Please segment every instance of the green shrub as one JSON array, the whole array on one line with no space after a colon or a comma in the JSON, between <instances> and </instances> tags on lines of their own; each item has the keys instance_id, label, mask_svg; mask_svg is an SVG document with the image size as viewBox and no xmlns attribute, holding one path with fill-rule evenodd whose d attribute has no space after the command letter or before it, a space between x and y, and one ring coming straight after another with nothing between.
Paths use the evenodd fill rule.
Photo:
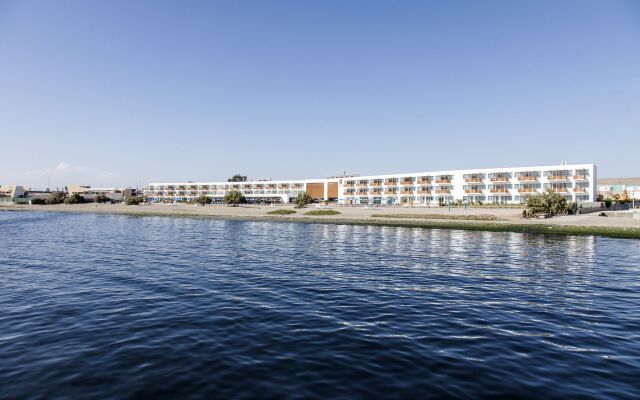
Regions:
<instances>
[{"instance_id":1,"label":"green shrub","mask_svg":"<svg viewBox=\"0 0 640 400\"><path fill-rule=\"evenodd\" d=\"M111 202L111 199L107 196L103 194L98 194L95 198L95 202L98 203L106 203Z\"/></svg>"},{"instance_id":2,"label":"green shrub","mask_svg":"<svg viewBox=\"0 0 640 400\"><path fill-rule=\"evenodd\" d=\"M59 192L52 192L50 196L45 200L46 204L59 204L63 203L67 195L63 192L57 191Z\"/></svg>"},{"instance_id":3,"label":"green shrub","mask_svg":"<svg viewBox=\"0 0 640 400\"><path fill-rule=\"evenodd\" d=\"M341 214L339 211L333 210L313 210L305 213L305 215L320 216L332 215L336 215Z\"/></svg>"},{"instance_id":4,"label":"green shrub","mask_svg":"<svg viewBox=\"0 0 640 400\"><path fill-rule=\"evenodd\" d=\"M281 210L276 210L268 212L267 214L274 215L285 215L296 214L296 212L295 210L285 209L279 209Z\"/></svg>"},{"instance_id":5,"label":"green shrub","mask_svg":"<svg viewBox=\"0 0 640 400\"><path fill-rule=\"evenodd\" d=\"M313 197L307 192L305 191L301 193L300 193L296 199L295 202L296 206L294 207L299 208L303 208L312 203L314 201Z\"/></svg>"},{"instance_id":6,"label":"green shrub","mask_svg":"<svg viewBox=\"0 0 640 400\"><path fill-rule=\"evenodd\" d=\"M78 204L85 203L86 201L84 197L78 193L74 193L74 194L64 199L64 204Z\"/></svg>"},{"instance_id":7,"label":"green shrub","mask_svg":"<svg viewBox=\"0 0 640 400\"><path fill-rule=\"evenodd\" d=\"M209 197L205 195L201 195L195 199L194 202L195 203L203 206L212 203L212 199Z\"/></svg>"},{"instance_id":8,"label":"green shrub","mask_svg":"<svg viewBox=\"0 0 640 400\"><path fill-rule=\"evenodd\" d=\"M129 197L126 201L126 205L138 205L144 202L144 197L142 196L131 196L133 197Z\"/></svg>"},{"instance_id":9,"label":"green shrub","mask_svg":"<svg viewBox=\"0 0 640 400\"><path fill-rule=\"evenodd\" d=\"M44 205L46 203L45 200L44 200L40 198L33 198L35 199L31 199L30 202L33 205Z\"/></svg>"},{"instance_id":10,"label":"green shrub","mask_svg":"<svg viewBox=\"0 0 640 400\"><path fill-rule=\"evenodd\" d=\"M565 197L549 189L544 193L537 194L527 197L526 203L527 213L529 215L533 215L542 213L554 215L561 214L567 212L569 206Z\"/></svg>"},{"instance_id":11,"label":"green shrub","mask_svg":"<svg viewBox=\"0 0 640 400\"><path fill-rule=\"evenodd\" d=\"M230 205L236 207L240 204L246 203L246 199L242 193L236 190L232 190L225 194L223 201L228 205Z\"/></svg>"}]
</instances>

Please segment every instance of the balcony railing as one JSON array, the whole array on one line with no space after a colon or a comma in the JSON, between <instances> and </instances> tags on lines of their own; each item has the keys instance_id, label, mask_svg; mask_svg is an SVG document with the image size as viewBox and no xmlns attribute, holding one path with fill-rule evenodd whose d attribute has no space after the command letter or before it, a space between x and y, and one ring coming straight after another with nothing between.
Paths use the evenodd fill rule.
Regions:
<instances>
[{"instance_id":1,"label":"balcony railing","mask_svg":"<svg viewBox=\"0 0 640 400\"><path fill-rule=\"evenodd\" d=\"M436 178L435 183L440 184L449 184L451 183L451 179L437 179Z\"/></svg>"},{"instance_id":2,"label":"balcony railing","mask_svg":"<svg viewBox=\"0 0 640 400\"><path fill-rule=\"evenodd\" d=\"M351 196L355 195L355 192L353 191L345 191L342 193L346 196Z\"/></svg>"},{"instance_id":3,"label":"balcony railing","mask_svg":"<svg viewBox=\"0 0 640 400\"><path fill-rule=\"evenodd\" d=\"M364 196L368 195L368 192L366 191L359 191L355 193L357 195Z\"/></svg>"},{"instance_id":4,"label":"balcony railing","mask_svg":"<svg viewBox=\"0 0 640 400\"><path fill-rule=\"evenodd\" d=\"M449 189L438 189L434 191L438 194L450 194L451 192L451 190Z\"/></svg>"},{"instance_id":5,"label":"balcony railing","mask_svg":"<svg viewBox=\"0 0 640 400\"><path fill-rule=\"evenodd\" d=\"M432 194L432 191L427 189L423 190L421 189L416 192L419 194Z\"/></svg>"},{"instance_id":6,"label":"balcony railing","mask_svg":"<svg viewBox=\"0 0 640 400\"><path fill-rule=\"evenodd\" d=\"M567 180L567 176L555 175L551 175L547 176L547 179L551 181L554 180Z\"/></svg>"},{"instance_id":7,"label":"balcony railing","mask_svg":"<svg viewBox=\"0 0 640 400\"><path fill-rule=\"evenodd\" d=\"M354 183L346 183L342 186L349 188L351 188L355 187L355 184Z\"/></svg>"},{"instance_id":8,"label":"balcony railing","mask_svg":"<svg viewBox=\"0 0 640 400\"><path fill-rule=\"evenodd\" d=\"M417 180L418 185L419 184L431 184L432 180L427 178L421 178Z\"/></svg>"},{"instance_id":9,"label":"balcony railing","mask_svg":"<svg viewBox=\"0 0 640 400\"><path fill-rule=\"evenodd\" d=\"M490 193L509 193L508 189L504 188L492 188L491 190L490 188Z\"/></svg>"},{"instance_id":10,"label":"balcony railing","mask_svg":"<svg viewBox=\"0 0 640 400\"><path fill-rule=\"evenodd\" d=\"M568 191L568 189L566 188L551 188L552 191L558 193L567 193Z\"/></svg>"},{"instance_id":11,"label":"balcony railing","mask_svg":"<svg viewBox=\"0 0 640 400\"><path fill-rule=\"evenodd\" d=\"M481 183L483 182L483 179L478 177L474 177L476 178L464 178L465 182L470 182L470 183L474 182Z\"/></svg>"},{"instance_id":12,"label":"balcony railing","mask_svg":"<svg viewBox=\"0 0 640 400\"><path fill-rule=\"evenodd\" d=\"M397 194L397 190L387 190L386 189L385 194L389 194L387 195L391 194L393 195Z\"/></svg>"},{"instance_id":13,"label":"balcony railing","mask_svg":"<svg viewBox=\"0 0 640 400\"><path fill-rule=\"evenodd\" d=\"M575 193L586 193L587 191L587 189L585 188L574 188L573 191Z\"/></svg>"},{"instance_id":14,"label":"balcony railing","mask_svg":"<svg viewBox=\"0 0 640 400\"><path fill-rule=\"evenodd\" d=\"M288 189L290 185L288 184L279 184L278 187L280 189Z\"/></svg>"},{"instance_id":15,"label":"balcony railing","mask_svg":"<svg viewBox=\"0 0 640 400\"><path fill-rule=\"evenodd\" d=\"M399 184L402 186L412 186L415 184L411 181L403 181Z\"/></svg>"},{"instance_id":16,"label":"balcony railing","mask_svg":"<svg viewBox=\"0 0 640 400\"><path fill-rule=\"evenodd\" d=\"M586 180L587 178L587 176L585 175L573 175L573 179L576 180Z\"/></svg>"},{"instance_id":17,"label":"balcony railing","mask_svg":"<svg viewBox=\"0 0 640 400\"><path fill-rule=\"evenodd\" d=\"M366 188L368 185L369 184L365 182L363 183L364 182L359 182L358 184L357 182L357 187L362 188L362 187Z\"/></svg>"},{"instance_id":18,"label":"balcony railing","mask_svg":"<svg viewBox=\"0 0 640 400\"><path fill-rule=\"evenodd\" d=\"M535 193L536 191L536 189L534 188L519 188L518 191L520 193Z\"/></svg>"},{"instance_id":19,"label":"balcony railing","mask_svg":"<svg viewBox=\"0 0 640 400\"><path fill-rule=\"evenodd\" d=\"M380 187L382 184L382 182L372 182L370 185L370 186L375 187Z\"/></svg>"},{"instance_id":20,"label":"balcony railing","mask_svg":"<svg viewBox=\"0 0 640 400\"><path fill-rule=\"evenodd\" d=\"M537 177L535 176L519 176L518 179L518 181L537 181Z\"/></svg>"},{"instance_id":21,"label":"balcony railing","mask_svg":"<svg viewBox=\"0 0 640 400\"><path fill-rule=\"evenodd\" d=\"M386 186L397 186L397 181L385 181L384 184Z\"/></svg>"},{"instance_id":22,"label":"balcony railing","mask_svg":"<svg viewBox=\"0 0 640 400\"><path fill-rule=\"evenodd\" d=\"M480 194L482 193L482 189L467 189L466 188L465 193L470 194Z\"/></svg>"},{"instance_id":23,"label":"balcony railing","mask_svg":"<svg viewBox=\"0 0 640 400\"><path fill-rule=\"evenodd\" d=\"M374 196L379 196L383 194L382 191L373 191L368 193L371 195Z\"/></svg>"},{"instance_id":24,"label":"balcony railing","mask_svg":"<svg viewBox=\"0 0 640 400\"><path fill-rule=\"evenodd\" d=\"M493 176L495 177L491 177L490 180L492 182L508 182L509 180L508 176Z\"/></svg>"}]
</instances>

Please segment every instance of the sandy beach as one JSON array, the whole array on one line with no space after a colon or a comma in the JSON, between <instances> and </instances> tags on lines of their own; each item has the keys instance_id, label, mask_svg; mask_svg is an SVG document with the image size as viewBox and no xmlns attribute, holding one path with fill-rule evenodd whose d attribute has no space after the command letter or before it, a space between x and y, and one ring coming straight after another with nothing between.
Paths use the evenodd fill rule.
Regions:
<instances>
[{"instance_id":1,"label":"sandy beach","mask_svg":"<svg viewBox=\"0 0 640 400\"><path fill-rule=\"evenodd\" d=\"M621 216L609 211L608 217L602 217L595 213L589 214L560 216L548 219L522 219L522 209L514 208L453 208L450 211L447 207L435 208L391 207L339 207L313 206L303 209L296 209L292 206L276 206L246 205L235 207L220 205L199 206L195 205L172 205L148 204L137 206L129 206L122 204L91 204L62 205L1 205L0 211L39 211L62 212L82 212L150 216L196 217L220 219L259 221L276 221L394 226L501 231L546 232L565 234L589 234L618 237L640 238L640 219ZM339 215L311 216L303 214L316 209L327 209L339 211ZM273 210L295 210L296 214L284 215L269 215Z\"/></svg>"}]
</instances>

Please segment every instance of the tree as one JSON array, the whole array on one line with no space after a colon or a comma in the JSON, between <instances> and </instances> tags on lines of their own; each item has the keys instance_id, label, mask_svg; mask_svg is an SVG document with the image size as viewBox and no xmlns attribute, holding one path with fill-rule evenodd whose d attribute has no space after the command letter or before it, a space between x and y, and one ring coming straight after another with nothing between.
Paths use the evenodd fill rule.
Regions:
<instances>
[{"instance_id":1,"label":"tree","mask_svg":"<svg viewBox=\"0 0 640 400\"><path fill-rule=\"evenodd\" d=\"M527 197L526 203L527 213L529 215L533 215L543 213L554 215L561 214L567 212L569 206L565 197L549 189L545 193L537 194Z\"/></svg>"},{"instance_id":2,"label":"tree","mask_svg":"<svg viewBox=\"0 0 640 400\"><path fill-rule=\"evenodd\" d=\"M227 180L229 181L227 182L246 182L247 180L247 176L243 176L239 174L237 174Z\"/></svg>"},{"instance_id":3,"label":"tree","mask_svg":"<svg viewBox=\"0 0 640 400\"><path fill-rule=\"evenodd\" d=\"M95 198L95 202L98 203L104 203L111 202L111 199L107 196L103 194L98 194Z\"/></svg>"},{"instance_id":4,"label":"tree","mask_svg":"<svg viewBox=\"0 0 640 400\"><path fill-rule=\"evenodd\" d=\"M303 208L314 201L313 197L307 192L305 191L301 193L300 193L296 199L295 202L296 206L294 207L299 208Z\"/></svg>"},{"instance_id":5,"label":"tree","mask_svg":"<svg viewBox=\"0 0 640 400\"><path fill-rule=\"evenodd\" d=\"M87 201L86 200L83 196L78 193L74 193L74 194L64 199L64 204L77 204L84 203Z\"/></svg>"},{"instance_id":6,"label":"tree","mask_svg":"<svg viewBox=\"0 0 640 400\"><path fill-rule=\"evenodd\" d=\"M59 204L64 202L66 196L67 195L63 192L57 191L59 192L52 192L50 196L45 200L46 204Z\"/></svg>"},{"instance_id":7,"label":"tree","mask_svg":"<svg viewBox=\"0 0 640 400\"><path fill-rule=\"evenodd\" d=\"M212 203L212 199L209 197L205 195L201 195L195 199L194 202L203 206Z\"/></svg>"},{"instance_id":8,"label":"tree","mask_svg":"<svg viewBox=\"0 0 640 400\"><path fill-rule=\"evenodd\" d=\"M227 205L230 205L236 207L240 204L245 203L246 199L242 193L236 190L233 190L226 193L223 200Z\"/></svg>"},{"instance_id":9,"label":"tree","mask_svg":"<svg viewBox=\"0 0 640 400\"><path fill-rule=\"evenodd\" d=\"M138 205L144 202L144 197L142 196L133 196L126 199L126 205Z\"/></svg>"}]
</instances>

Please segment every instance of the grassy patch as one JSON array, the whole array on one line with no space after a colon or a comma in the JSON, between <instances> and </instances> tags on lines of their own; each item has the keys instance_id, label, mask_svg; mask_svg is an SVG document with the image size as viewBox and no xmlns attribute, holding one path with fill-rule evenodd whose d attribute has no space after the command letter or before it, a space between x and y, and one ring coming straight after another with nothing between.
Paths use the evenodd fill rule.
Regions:
<instances>
[{"instance_id":1,"label":"grassy patch","mask_svg":"<svg viewBox=\"0 0 640 400\"><path fill-rule=\"evenodd\" d=\"M459 223L454 221L433 221L386 221L382 222L376 221L362 221L354 222L355 225L370 225L400 227L416 227L434 229L444 229L497 232L510 232L544 234L573 235L591 235L615 238L636 239L640 239L640 228L585 226L553 225L543 224L529 224L478 222Z\"/></svg>"},{"instance_id":2,"label":"grassy patch","mask_svg":"<svg viewBox=\"0 0 640 400\"><path fill-rule=\"evenodd\" d=\"M373 214L372 217L377 218L398 218L403 219L407 218L420 219L448 220L461 220L484 221L500 221L505 219L497 217L493 215L484 214L480 215L457 215L435 214Z\"/></svg>"},{"instance_id":3,"label":"grassy patch","mask_svg":"<svg viewBox=\"0 0 640 400\"><path fill-rule=\"evenodd\" d=\"M295 210L285 209L278 209L280 210L276 210L268 212L267 214L272 215L285 215L296 214L296 212Z\"/></svg>"},{"instance_id":4,"label":"grassy patch","mask_svg":"<svg viewBox=\"0 0 640 400\"><path fill-rule=\"evenodd\" d=\"M318 216L335 215L342 214L338 211L334 210L313 210L305 213L305 215Z\"/></svg>"}]
</instances>

